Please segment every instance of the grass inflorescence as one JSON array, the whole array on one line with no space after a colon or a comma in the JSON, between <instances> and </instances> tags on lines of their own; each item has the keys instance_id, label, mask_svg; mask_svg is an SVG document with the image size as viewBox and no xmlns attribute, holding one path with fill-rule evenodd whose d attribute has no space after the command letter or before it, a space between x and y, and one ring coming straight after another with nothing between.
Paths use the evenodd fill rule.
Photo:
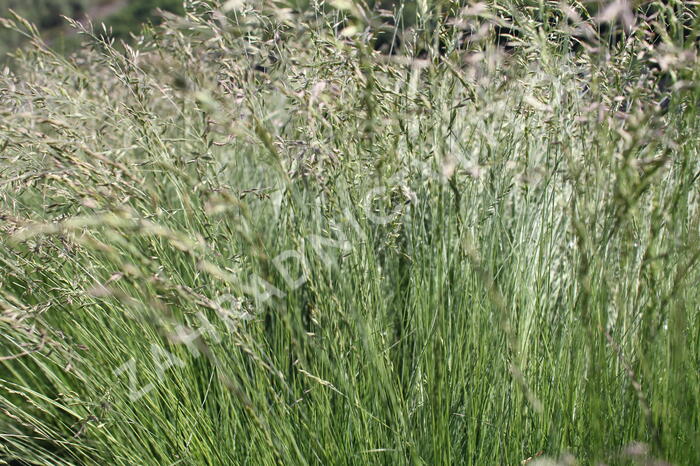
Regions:
<instances>
[{"instance_id":1,"label":"grass inflorescence","mask_svg":"<svg viewBox=\"0 0 700 466\"><path fill-rule=\"evenodd\" d=\"M117 43L103 27L72 22L85 41L84 49L69 57L52 52L29 23L17 17L3 21L33 41L0 76L0 463L63 465L102 464L693 464L700 462L700 325L698 180L700 176L695 6L675 1L644 10L622 1L592 12L577 3L490 1L483 3L441 1L372 6L354 1L300 4L244 0L218 3L187 1L184 16L172 15L129 45Z\"/></svg>"}]
</instances>

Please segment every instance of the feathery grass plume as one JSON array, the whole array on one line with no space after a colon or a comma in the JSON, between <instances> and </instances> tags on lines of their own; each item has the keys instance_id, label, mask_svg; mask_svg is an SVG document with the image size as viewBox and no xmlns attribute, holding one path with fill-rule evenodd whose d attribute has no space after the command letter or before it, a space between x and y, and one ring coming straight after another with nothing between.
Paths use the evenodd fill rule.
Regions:
<instances>
[{"instance_id":1,"label":"feathery grass plume","mask_svg":"<svg viewBox=\"0 0 700 466\"><path fill-rule=\"evenodd\" d=\"M133 44L121 44L98 26L73 22L86 46L69 57L54 52L20 17L5 22L29 35L34 45L16 54L15 64L0 76L0 459L9 464L651 464L697 464L700 460L698 261L700 257L698 83L695 10L685 1L657 7L658 14L622 3L595 13L586 4L506 0L475 2L283 2L260 0L209 2L190 0L181 15L167 14L160 26L148 26ZM377 46L380 30L401 38L388 49Z\"/></svg>"}]
</instances>

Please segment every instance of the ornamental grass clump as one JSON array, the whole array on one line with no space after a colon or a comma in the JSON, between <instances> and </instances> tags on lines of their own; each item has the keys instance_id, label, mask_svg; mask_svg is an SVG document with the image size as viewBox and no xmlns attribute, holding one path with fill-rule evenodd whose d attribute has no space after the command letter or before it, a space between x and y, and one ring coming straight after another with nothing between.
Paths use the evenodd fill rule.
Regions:
<instances>
[{"instance_id":1,"label":"ornamental grass clump","mask_svg":"<svg viewBox=\"0 0 700 466\"><path fill-rule=\"evenodd\" d=\"M584 15L572 4L405 2L386 12L352 0L302 5L263 1L189 2L182 16L164 13L164 22L128 42L115 40L108 27L72 22L86 45L70 57L52 52L31 24L16 16L2 22L30 37L31 45L18 51L0 78L0 460L10 464L598 464L698 464L700 435L698 219L699 138L697 57L693 25L693 7L675 4L653 17L620 2L617 11ZM390 51L377 44L378 27L401 37ZM500 34L508 27L507 48Z\"/></svg>"}]
</instances>

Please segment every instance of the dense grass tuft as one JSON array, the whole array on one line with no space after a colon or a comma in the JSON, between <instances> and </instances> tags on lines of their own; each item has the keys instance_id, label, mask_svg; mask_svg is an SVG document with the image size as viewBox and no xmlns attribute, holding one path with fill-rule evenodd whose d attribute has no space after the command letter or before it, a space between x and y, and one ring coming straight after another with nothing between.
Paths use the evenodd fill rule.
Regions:
<instances>
[{"instance_id":1,"label":"dense grass tuft","mask_svg":"<svg viewBox=\"0 0 700 466\"><path fill-rule=\"evenodd\" d=\"M700 297L698 68L691 8L674 4L655 16L624 10L585 16L554 2L489 2L484 5L418 2L383 12L351 1L291 6L250 0L217 5L189 0L184 17L171 15L132 47L105 39L104 30L78 27L87 46L68 59L49 50L30 25L17 17L6 24L31 36L34 47L21 53L0 82L0 461L53 465L112 464L628 464L700 464ZM378 27L402 36L396 50L375 51ZM507 54L496 33L511 30ZM412 25L401 21L404 7L416 15Z\"/></svg>"}]
</instances>

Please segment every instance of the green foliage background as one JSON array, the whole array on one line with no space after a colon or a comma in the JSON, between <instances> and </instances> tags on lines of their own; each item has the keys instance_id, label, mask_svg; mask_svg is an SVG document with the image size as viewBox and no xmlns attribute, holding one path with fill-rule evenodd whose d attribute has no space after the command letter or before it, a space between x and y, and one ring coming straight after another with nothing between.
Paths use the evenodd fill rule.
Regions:
<instances>
[{"instance_id":1,"label":"green foliage background","mask_svg":"<svg viewBox=\"0 0 700 466\"><path fill-rule=\"evenodd\" d=\"M374 51L375 18L350 1L316 2L295 10L267 0L214 3L191 0L186 17L175 17L145 35L144 41L121 48L97 30L79 30L86 47L67 57L34 41L0 80L0 463L43 465L331 465L689 465L700 464L700 71L696 43L676 41L677 18L694 18L694 7L676 1L657 18L639 18L621 46L611 47L592 18L574 18L561 2L498 1L480 9L462 1L458 23L441 14L457 2L427 2L395 55ZM495 44L497 28L509 20L518 31L518 45L506 53ZM587 49L568 46L580 31L592 31ZM482 32L462 41L464 31ZM25 23L8 24L27 33Z\"/></svg>"},{"instance_id":2,"label":"green foliage background","mask_svg":"<svg viewBox=\"0 0 700 466\"><path fill-rule=\"evenodd\" d=\"M112 28L114 37L120 39L128 40L130 33L138 32L142 24L149 22L155 24L161 20L155 13L157 9L178 13L183 13L182 0L129 0L123 2L112 0L0 0L0 16L5 17L12 10L36 25L42 31L48 31L52 44L55 48L64 52L69 52L74 50L79 46L79 42L67 27L62 17L80 18L92 8L118 3L120 7L116 13L100 20ZM25 43L26 38L19 34L0 28L0 59L8 52Z\"/></svg>"}]
</instances>

